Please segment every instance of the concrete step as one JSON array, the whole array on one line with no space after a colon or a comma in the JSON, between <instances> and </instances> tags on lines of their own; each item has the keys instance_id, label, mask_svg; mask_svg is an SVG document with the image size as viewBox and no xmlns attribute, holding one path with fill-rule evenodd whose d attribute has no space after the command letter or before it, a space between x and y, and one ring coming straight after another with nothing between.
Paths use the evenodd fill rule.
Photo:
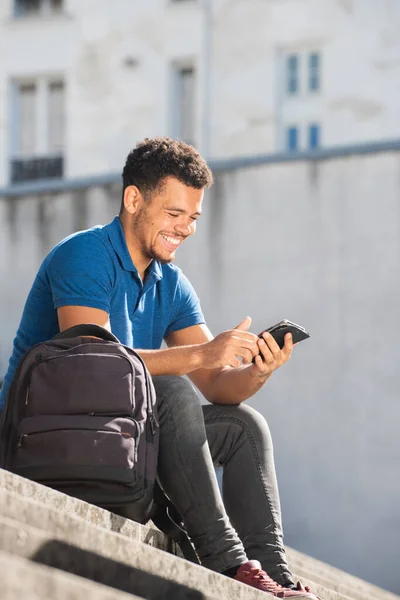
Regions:
<instances>
[{"instance_id":1,"label":"concrete step","mask_svg":"<svg viewBox=\"0 0 400 600\"><path fill-rule=\"evenodd\" d=\"M171 550L171 542L151 524L143 526L88 504L2 470L0 470L0 490L11 492L0 500L0 507L9 507L0 509L0 514L7 515L9 519L14 519L47 531L51 533L53 526L57 529L59 538L63 539L65 527L70 523L69 518L83 520L85 526L91 525L133 540L165 550ZM356 600L374 599L379 600L399 600L398 597L319 561L291 549L287 549L289 560L296 577L306 583L324 600L341 600L349 598ZM18 503L22 498L29 499L30 505L19 506ZM223 583L239 585L224 578ZM202 568L202 572L211 573ZM207 591L213 588L208 587Z\"/></svg>"},{"instance_id":2,"label":"concrete step","mask_svg":"<svg viewBox=\"0 0 400 600\"><path fill-rule=\"evenodd\" d=\"M138 596L124 593L70 574L65 573L55 569L37 564L25 559L0 552L1 592L1 600L20 600L25 598L29 600L133 600L141 600Z\"/></svg>"},{"instance_id":3,"label":"concrete step","mask_svg":"<svg viewBox=\"0 0 400 600\"><path fill-rule=\"evenodd\" d=\"M27 504L19 521L0 515L0 550L7 553L18 556L89 579L98 583L151 600L166 598L177 600L216 600L216 598L234 598L240 600L254 600L265 597L263 593L199 566L145 544L87 523L82 519L60 513L53 514L48 518L50 508L42 508L41 523L36 522L38 513L30 500L19 500ZM37 526L28 525L22 521L30 518ZM0 507L4 499L4 495L0 500ZM29 517L29 507L33 511ZM7 500L15 500L9 496Z\"/></svg>"},{"instance_id":4,"label":"concrete step","mask_svg":"<svg viewBox=\"0 0 400 600\"><path fill-rule=\"evenodd\" d=\"M202 582L214 578L223 579L218 584L227 590L232 584L236 587L240 584L183 560L150 547L137 540L118 533L108 531L81 518L58 510L6 490L0 490L0 503L3 522L2 528L11 523L19 524L23 531L30 526L59 540L91 552L95 550L100 555L107 558L116 558L125 564L134 567L140 566L144 571L164 575L168 578L171 569L175 569L173 580L180 583L193 585L193 575L190 571L194 569L200 570ZM352 597L342 592L335 591L308 578L304 578L304 582L309 585L318 595L326 600L346 600ZM11 540L11 546L5 547L6 539L0 541L0 549L13 553L17 551L19 547L16 538L11 534ZM204 593L215 588L215 580L212 584L207 582L205 587L196 580L196 588ZM240 586L241 592L246 598L255 593L259 596L259 592ZM370 598L367 593L359 599L364 600ZM134 593L140 595L140 591L136 588L132 588ZM235 597L239 598L239 591L234 590ZM61 566L57 564L50 564L68 570L65 566ZM29 559L29 554L22 554ZM75 573L84 576L82 572Z\"/></svg>"},{"instance_id":5,"label":"concrete step","mask_svg":"<svg viewBox=\"0 0 400 600\"><path fill-rule=\"evenodd\" d=\"M28 498L35 501L44 506L48 506L59 512L77 516L88 522L114 532L122 534L129 538L134 539L167 551L171 550L171 544L167 537L150 522L144 526L129 520L87 503L37 483L0 469L0 490L7 490L16 494L23 498ZM174 544L172 550L176 550Z\"/></svg>"},{"instance_id":6,"label":"concrete step","mask_svg":"<svg viewBox=\"0 0 400 600\"><path fill-rule=\"evenodd\" d=\"M351 596L355 599L362 598L367 594L371 597L379 598L379 600L399 600L399 596L354 576L330 565L302 553L291 548L286 548L289 563L298 578L302 580L309 577L314 581L320 584Z\"/></svg>"}]
</instances>

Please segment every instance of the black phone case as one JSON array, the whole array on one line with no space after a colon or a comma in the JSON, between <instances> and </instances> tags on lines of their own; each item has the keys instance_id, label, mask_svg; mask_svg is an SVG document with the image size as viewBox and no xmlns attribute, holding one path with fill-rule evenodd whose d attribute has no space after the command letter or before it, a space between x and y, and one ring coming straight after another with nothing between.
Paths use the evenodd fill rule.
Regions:
<instances>
[{"instance_id":1,"label":"black phone case","mask_svg":"<svg viewBox=\"0 0 400 600\"><path fill-rule=\"evenodd\" d=\"M294 344L304 340L310 337L310 334L302 327L285 319L277 324L265 330L259 334L260 338L265 331L271 334L281 349L283 348L284 344L284 336L288 333L292 333L292 338ZM252 361L254 364L254 357Z\"/></svg>"},{"instance_id":2,"label":"black phone case","mask_svg":"<svg viewBox=\"0 0 400 600\"><path fill-rule=\"evenodd\" d=\"M265 330L272 335L272 336L278 344L281 349L283 348L284 344L284 338L287 333L292 333L293 342L294 344L304 340L310 337L309 333L303 328L289 321L284 320L277 324ZM261 338L262 332L259 337Z\"/></svg>"}]
</instances>

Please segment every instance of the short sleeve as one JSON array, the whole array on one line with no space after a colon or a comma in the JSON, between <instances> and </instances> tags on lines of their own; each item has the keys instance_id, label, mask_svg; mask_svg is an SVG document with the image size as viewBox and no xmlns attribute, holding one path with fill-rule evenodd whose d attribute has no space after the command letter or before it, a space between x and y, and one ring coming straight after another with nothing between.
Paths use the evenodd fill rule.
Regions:
<instances>
[{"instance_id":1,"label":"short sleeve","mask_svg":"<svg viewBox=\"0 0 400 600\"><path fill-rule=\"evenodd\" d=\"M55 249L49 260L47 268L47 274L52 293L54 309L70 305L83 306L101 309L109 313L115 272L111 257L106 247L96 234L90 232L68 239Z\"/></svg>"},{"instance_id":2,"label":"short sleeve","mask_svg":"<svg viewBox=\"0 0 400 600\"><path fill-rule=\"evenodd\" d=\"M173 315L165 333L165 337L174 331L180 330L194 325L206 323L201 307L199 299L192 285L183 273L180 273L180 277L178 281L178 288L174 304L177 308L173 311Z\"/></svg>"}]
</instances>

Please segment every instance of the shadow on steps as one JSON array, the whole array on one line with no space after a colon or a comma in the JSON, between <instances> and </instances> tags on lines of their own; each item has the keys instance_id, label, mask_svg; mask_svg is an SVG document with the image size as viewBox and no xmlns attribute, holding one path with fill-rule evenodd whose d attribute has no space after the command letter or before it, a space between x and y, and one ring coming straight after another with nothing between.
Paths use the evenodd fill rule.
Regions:
<instances>
[{"instance_id":1,"label":"shadow on steps","mask_svg":"<svg viewBox=\"0 0 400 600\"><path fill-rule=\"evenodd\" d=\"M30 557L31 561L62 570L122 591L137 595L147 600L205 600L204 594L181 584L121 563L86 550L81 549L57 540L53 540L44 544L41 548Z\"/></svg>"}]
</instances>

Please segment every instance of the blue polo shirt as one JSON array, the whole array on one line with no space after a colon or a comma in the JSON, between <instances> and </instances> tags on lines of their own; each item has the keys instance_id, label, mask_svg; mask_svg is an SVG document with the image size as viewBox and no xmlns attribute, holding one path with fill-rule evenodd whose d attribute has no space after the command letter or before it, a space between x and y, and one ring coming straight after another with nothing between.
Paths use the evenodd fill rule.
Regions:
<instances>
[{"instance_id":1,"label":"blue polo shirt","mask_svg":"<svg viewBox=\"0 0 400 600\"><path fill-rule=\"evenodd\" d=\"M129 254L121 222L118 216L107 226L99 226L69 236L52 249L40 267L26 302L20 324L15 339L8 369L0 395L0 412L4 404L7 392L21 358L34 344L50 339L59 332L57 308L69 305L92 307L104 310L110 315L111 330L123 344L140 349L159 349L164 338L172 332L205 322L197 295L189 281L178 267L172 264L162 264L154 260L149 267L143 284Z\"/></svg>"}]
</instances>

